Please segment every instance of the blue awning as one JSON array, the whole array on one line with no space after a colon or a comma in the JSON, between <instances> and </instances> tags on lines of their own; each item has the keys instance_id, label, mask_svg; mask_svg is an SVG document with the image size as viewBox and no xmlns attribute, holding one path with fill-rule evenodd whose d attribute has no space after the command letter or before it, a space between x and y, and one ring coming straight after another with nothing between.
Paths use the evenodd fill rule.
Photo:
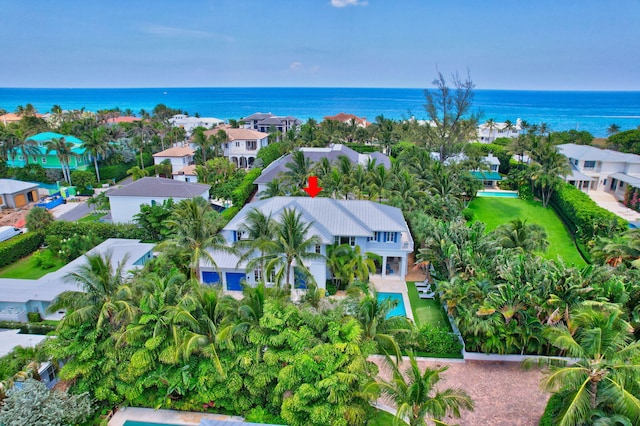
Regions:
<instances>
[{"instance_id":1,"label":"blue awning","mask_svg":"<svg viewBox=\"0 0 640 426\"><path fill-rule=\"evenodd\" d=\"M501 175L497 172L493 171L472 171L470 172L473 178L480 180L487 181L491 180L492 181L498 181L502 180L502 179Z\"/></svg>"}]
</instances>

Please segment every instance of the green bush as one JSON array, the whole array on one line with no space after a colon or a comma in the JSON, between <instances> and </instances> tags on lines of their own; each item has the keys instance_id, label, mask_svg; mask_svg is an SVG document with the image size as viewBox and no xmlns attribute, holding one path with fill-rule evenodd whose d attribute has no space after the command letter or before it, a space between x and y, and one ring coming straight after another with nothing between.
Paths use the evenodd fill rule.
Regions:
<instances>
[{"instance_id":1,"label":"green bush","mask_svg":"<svg viewBox=\"0 0 640 426\"><path fill-rule=\"evenodd\" d=\"M530 201L534 199L534 196L530 186L528 185L521 185L518 189L518 194L519 198L526 201Z\"/></svg>"},{"instance_id":2,"label":"green bush","mask_svg":"<svg viewBox=\"0 0 640 426\"><path fill-rule=\"evenodd\" d=\"M539 422L539 426L555 426L554 419L562 408L563 402L563 395L560 393L555 393L550 397L548 401L544 412Z\"/></svg>"},{"instance_id":3,"label":"green bush","mask_svg":"<svg viewBox=\"0 0 640 426\"><path fill-rule=\"evenodd\" d=\"M45 270L52 268L56 265L56 260L54 255L51 250L47 249L48 250L39 250L33 254L32 258L37 266Z\"/></svg>"},{"instance_id":4,"label":"green bush","mask_svg":"<svg viewBox=\"0 0 640 426\"><path fill-rule=\"evenodd\" d=\"M346 146L350 148L359 153L371 153L379 151L378 147L377 146L369 145L365 145L354 143L347 143Z\"/></svg>"},{"instance_id":5,"label":"green bush","mask_svg":"<svg viewBox=\"0 0 640 426\"><path fill-rule=\"evenodd\" d=\"M27 232L29 233L19 235L8 240L0 243L0 267L12 264L16 261L33 253L40 247L44 239L42 234L38 232Z\"/></svg>"},{"instance_id":6,"label":"green bush","mask_svg":"<svg viewBox=\"0 0 640 426\"><path fill-rule=\"evenodd\" d=\"M144 230L133 224L115 224L96 222L77 222L55 221L50 227L47 232L48 235L54 235L66 240L77 235L95 235L101 242L109 238L144 239L145 235Z\"/></svg>"},{"instance_id":7,"label":"green bush","mask_svg":"<svg viewBox=\"0 0 640 426\"><path fill-rule=\"evenodd\" d=\"M20 334L46 335L51 332L55 331L57 327L52 325L48 325L40 323L35 324L24 324L20 326Z\"/></svg>"},{"instance_id":8,"label":"green bush","mask_svg":"<svg viewBox=\"0 0 640 426\"><path fill-rule=\"evenodd\" d=\"M282 142L275 142L277 143L272 143L267 146L262 148L258 152L257 159L263 159L263 167L267 167L271 163L282 156L284 153L285 148Z\"/></svg>"},{"instance_id":9,"label":"green bush","mask_svg":"<svg viewBox=\"0 0 640 426\"><path fill-rule=\"evenodd\" d=\"M420 338L420 345L418 349L422 352L433 354L458 354L462 351L463 347L458 337L455 333L440 328L436 328L428 324L424 324L419 330Z\"/></svg>"},{"instance_id":10,"label":"green bush","mask_svg":"<svg viewBox=\"0 0 640 426\"><path fill-rule=\"evenodd\" d=\"M42 320L41 316L39 312L28 312L27 316L28 318L29 323L32 323L41 322Z\"/></svg>"},{"instance_id":11,"label":"green bush","mask_svg":"<svg viewBox=\"0 0 640 426\"><path fill-rule=\"evenodd\" d=\"M474 218L474 212L472 209L466 208L463 210L462 211L462 215L467 222L471 222Z\"/></svg>"},{"instance_id":12,"label":"green bush","mask_svg":"<svg viewBox=\"0 0 640 426\"><path fill-rule=\"evenodd\" d=\"M240 210L240 208L238 207L233 206L224 210L221 214L222 218L224 218L226 221L230 221Z\"/></svg>"},{"instance_id":13,"label":"green bush","mask_svg":"<svg viewBox=\"0 0 640 426\"><path fill-rule=\"evenodd\" d=\"M238 187L232 192L231 197L232 202L234 207L243 207L252 194L255 190L255 186L253 182L261 173L262 169L257 168L251 170L247 173Z\"/></svg>"},{"instance_id":14,"label":"green bush","mask_svg":"<svg viewBox=\"0 0 640 426\"><path fill-rule=\"evenodd\" d=\"M621 232L628 228L625 221L617 216L613 213L597 205L588 195L572 185L568 184L564 184L557 189L552 196L551 200L551 204L567 224L574 235L586 245L597 236L606 236L612 233Z\"/></svg>"},{"instance_id":15,"label":"green bush","mask_svg":"<svg viewBox=\"0 0 640 426\"><path fill-rule=\"evenodd\" d=\"M326 288L329 295L335 295L337 292L337 285L332 281L327 281L326 284Z\"/></svg>"}]
</instances>

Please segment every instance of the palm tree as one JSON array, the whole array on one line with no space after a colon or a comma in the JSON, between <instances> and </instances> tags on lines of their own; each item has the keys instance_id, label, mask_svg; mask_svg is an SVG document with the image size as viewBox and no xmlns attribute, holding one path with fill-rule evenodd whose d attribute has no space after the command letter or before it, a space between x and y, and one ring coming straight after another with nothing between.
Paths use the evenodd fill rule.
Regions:
<instances>
[{"instance_id":1,"label":"palm tree","mask_svg":"<svg viewBox=\"0 0 640 426\"><path fill-rule=\"evenodd\" d=\"M126 171L127 175L131 175L133 181L140 179L144 177L148 176L148 171L140 168L139 166L134 166Z\"/></svg>"},{"instance_id":2,"label":"palm tree","mask_svg":"<svg viewBox=\"0 0 640 426\"><path fill-rule=\"evenodd\" d=\"M240 226L238 230L241 234L243 238L233 243L236 248L244 253L240 258L239 263L254 256L256 251L259 253L258 259L259 259L258 267L263 275L266 269L264 256L265 249L275 236L275 229L277 225L270 213L268 215L253 207L247 214L244 221ZM251 266L253 262L249 262Z\"/></svg>"},{"instance_id":3,"label":"palm tree","mask_svg":"<svg viewBox=\"0 0 640 426\"><path fill-rule=\"evenodd\" d=\"M79 156L77 153L73 152L74 144L66 141L64 137L59 138L53 138L45 143L46 150L47 154L54 150L60 163L64 178L71 186L70 158Z\"/></svg>"},{"instance_id":4,"label":"palm tree","mask_svg":"<svg viewBox=\"0 0 640 426\"><path fill-rule=\"evenodd\" d=\"M503 128L501 129L503 133L504 132L506 131L507 133L506 137L510 137L511 136L511 132L515 130L516 128L514 124L509 120L505 120Z\"/></svg>"},{"instance_id":5,"label":"palm tree","mask_svg":"<svg viewBox=\"0 0 640 426\"><path fill-rule=\"evenodd\" d=\"M545 251L549 244L545 229L541 225L535 224L527 224L527 220L515 219L510 222L502 225L495 230L494 233L500 244L503 248L514 248L519 249L525 252L540 251Z\"/></svg>"},{"instance_id":6,"label":"palm tree","mask_svg":"<svg viewBox=\"0 0 640 426\"><path fill-rule=\"evenodd\" d=\"M285 166L288 170L284 172L285 178L288 183L298 189L305 187L307 183L307 179L311 173L312 167L310 159L305 157L303 152L299 150L296 151L291 154L291 161L286 164Z\"/></svg>"},{"instance_id":7,"label":"palm tree","mask_svg":"<svg viewBox=\"0 0 640 426\"><path fill-rule=\"evenodd\" d=\"M82 146L85 152L89 153L93 160L96 174L97 182L100 183L100 175L97 161L99 157L103 157L109 152L109 143L107 137L107 133L104 127L93 128L93 130L85 134L83 138L83 144Z\"/></svg>"},{"instance_id":8,"label":"palm tree","mask_svg":"<svg viewBox=\"0 0 640 426\"><path fill-rule=\"evenodd\" d=\"M217 265L210 250L217 250L227 252L233 252L233 250L224 244L224 239L218 232L222 227L222 220L219 214L213 210L206 200L201 197L195 197L191 199L183 200L176 205L172 215L166 224L170 231L170 237L158 247L164 250L178 249L186 257L192 280L200 280L200 260L208 261L217 270Z\"/></svg>"},{"instance_id":9,"label":"palm tree","mask_svg":"<svg viewBox=\"0 0 640 426\"><path fill-rule=\"evenodd\" d=\"M135 309L131 302L132 291L124 277L124 266L126 259L119 262L115 268L111 251L103 255L97 254L86 255L86 262L75 271L66 275L65 279L78 285L84 291L66 291L57 296L47 310L50 314L65 308L66 314L60 322L58 328L62 329L68 326L74 327L83 324L95 324L97 330L105 324L115 330L127 324L135 316Z\"/></svg>"},{"instance_id":10,"label":"palm tree","mask_svg":"<svg viewBox=\"0 0 640 426\"><path fill-rule=\"evenodd\" d=\"M492 118L490 119L489 119L485 122L485 126L487 127L489 131L488 142L491 142L491 138L493 131L496 127L496 123L494 119Z\"/></svg>"},{"instance_id":11,"label":"palm tree","mask_svg":"<svg viewBox=\"0 0 640 426\"><path fill-rule=\"evenodd\" d=\"M592 414L598 410L627 417L631 424L640 424L640 341L634 341L631 325L624 319L624 314L619 305L597 302L586 302L572 312L569 325L559 325L549 329L546 336L551 344L564 352L567 356L578 359L573 364L552 367L543 381L543 387L549 391L560 391L563 395L563 406L554 423L560 426L580 424L586 423Z\"/></svg>"},{"instance_id":12,"label":"palm tree","mask_svg":"<svg viewBox=\"0 0 640 426\"><path fill-rule=\"evenodd\" d=\"M133 127L129 130L129 135L138 138L139 150L141 165L141 167L144 171L144 163L142 155L145 146L153 134L153 129L146 120L143 119L134 123ZM141 114L143 111L141 109Z\"/></svg>"},{"instance_id":13,"label":"palm tree","mask_svg":"<svg viewBox=\"0 0 640 426\"><path fill-rule=\"evenodd\" d=\"M607 132L608 136L611 136L619 132L620 132L620 126L614 123L615 124L612 124L608 127Z\"/></svg>"},{"instance_id":14,"label":"palm tree","mask_svg":"<svg viewBox=\"0 0 640 426\"><path fill-rule=\"evenodd\" d=\"M274 273L277 284L285 283L285 290L290 288L294 262L296 267L309 274L304 262L308 260L323 259L323 255L316 253L315 247L321 244L321 239L316 235L308 236L313 223L305 223L302 218L302 214L294 209L285 208L276 227L274 240L265 245L264 256L266 263L265 273L269 276Z\"/></svg>"},{"instance_id":15,"label":"palm tree","mask_svg":"<svg viewBox=\"0 0 640 426\"><path fill-rule=\"evenodd\" d=\"M397 407L395 421L397 425L401 420L408 419L410 426L418 426L427 425L427 417L436 424L445 425L440 420L447 415L452 415L459 419L461 410L473 410L473 401L465 390L458 388L449 388L439 392L436 387L441 378L441 374L449 368L445 367L433 369L428 367L422 372L414 355L409 353L409 364L403 374L398 364L393 362L391 358L386 357L386 363L392 371L392 377L389 381L379 378L372 387L393 400Z\"/></svg>"},{"instance_id":16,"label":"palm tree","mask_svg":"<svg viewBox=\"0 0 640 426\"><path fill-rule=\"evenodd\" d=\"M36 141L29 139L31 134L27 132L20 128L15 128L12 133L12 136L10 136L14 142L13 146L21 151L24 161L25 166L29 164L29 156L32 156L35 161L36 155L40 154L40 150Z\"/></svg>"}]
</instances>

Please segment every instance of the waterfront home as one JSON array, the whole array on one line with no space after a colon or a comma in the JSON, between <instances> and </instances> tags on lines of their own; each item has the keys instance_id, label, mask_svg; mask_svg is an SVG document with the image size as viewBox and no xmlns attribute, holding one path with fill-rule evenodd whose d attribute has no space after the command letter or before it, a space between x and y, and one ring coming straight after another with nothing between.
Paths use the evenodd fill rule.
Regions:
<instances>
[{"instance_id":1,"label":"waterfront home","mask_svg":"<svg viewBox=\"0 0 640 426\"><path fill-rule=\"evenodd\" d=\"M289 130L295 126L298 127L302 124L302 121L292 116L277 116L271 113L262 113L258 112L242 119L244 123L244 128L254 130L265 133L278 132L282 135L286 134Z\"/></svg>"},{"instance_id":2,"label":"waterfront home","mask_svg":"<svg viewBox=\"0 0 640 426\"><path fill-rule=\"evenodd\" d=\"M29 203L37 201L39 197L38 192L38 184L11 179L0 179L0 208L20 208Z\"/></svg>"},{"instance_id":3,"label":"waterfront home","mask_svg":"<svg viewBox=\"0 0 640 426\"><path fill-rule=\"evenodd\" d=\"M186 182L190 182L197 183L198 181L196 170L196 166L192 164L184 167L181 169L172 173L172 178L179 181Z\"/></svg>"},{"instance_id":4,"label":"waterfront home","mask_svg":"<svg viewBox=\"0 0 640 426\"><path fill-rule=\"evenodd\" d=\"M27 322L27 312L38 312L45 319L60 319L65 312L59 312L52 314L47 314L46 309L59 294L65 291L81 291L77 284L64 279L68 274L75 271L86 262L85 256L81 256L56 271L51 272L36 280L28 279L22 279L0 278L0 320ZM142 243L138 240L124 239L108 239L88 252L87 254L101 254L112 253L112 265L115 271L119 262L124 262L124 272L140 268L151 258L154 244Z\"/></svg>"},{"instance_id":5,"label":"waterfront home","mask_svg":"<svg viewBox=\"0 0 640 426\"><path fill-rule=\"evenodd\" d=\"M518 118L515 125L509 125L509 123L503 122L493 122L492 124L482 123L477 126L477 136L479 142L490 144L498 138L517 138L522 132L521 124L522 120Z\"/></svg>"},{"instance_id":6,"label":"waterfront home","mask_svg":"<svg viewBox=\"0 0 640 426\"><path fill-rule=\"evenodd\" d=\"M567 157L572 169L572 173L563 179L585 192L592 190L600 190L612 193L618 200L622 200L628 186L640 188L640 156L586 145L579 145L570 143L558 145L558 151Z\"/></svg>"},{"instance_id":7,"label":"waterfront home","mask_svg":"<svg viewBox=\"0 0 640 426\"><path fill-rule=\"evenodd\" d=\"M333 144L328 147L316 148L299 148L303 155L313 163L319 162L322 158L327 158L332 164L336 162L341 155L347 157L354 166L361 165L365 166L369 163L374 162L376 166L381 165L388 169L392 166L388 156L379 152L361 154L350 148L341 144ZM258 193L266 190L267 184L288 170L286 165L291 162L292 154L287 154L269 164L262 172L260 176L253 182L258 186Z\"/></svg>"},{"instance_id":8,"label":"waterfront home","mask_svg":"<svg viewBox=\"0 0 640 426\"><path fill-rule=\"evenodd\" d=\"M185 147L178 146L172 147L160 152L153 154L154 164L158 165L162 163L166 160L170 162L172 169L172 174L182 169L186 166L194 164L194 151L191 147L183 146Z\"/></svg>"},{"instance_id":9,"label":"waterfront home","mask_svg":"<svg viewBox=\"0 0 640 426\"><path fill-rule=\"evenodd\" d=\"M83 141L73 136L50 132L43 132L30 137L27 139L34 142L38 152L29 155L28 164L38 164L47 169L61 169L61 165L55 151L47 152L46 142L56 139L64 138L65 141L73 144L71 151L74 155L70 157L68 166L72 170L85 170L93 165L91 158L85 151L83 147ZM27 162L23 157L23 154L20 148L14 148L7 161L8 167L23 167Z\"/></svg>"},{"instance_id":10,"label":"waterfront home","mask_svg":"<svg viewBox=\"0 0 640 426\"><path fill-rule=\"evenodd\" d=\"M338 121L342 123L347 124L355 123L358 127L365 128L370 124L365 117L359 117L352 114L341 112L333 116L325 116L323 120L329 120Z\"/></svg>"},{"instance_id":11,"label":"waterfront home","mask_svg":"<svg viewBox=\"0 0 640 426\"><path fill-rule=\"evenodd\" d=\"M257 131L244 128L237 128L220 127L203 132L208 137L217 134L221 129L227 134L227 140L223 145L223 155L238 168L248 168L252 166L260 149L267 146L269 142L267 133Z\"/></svg>"},{"instance_id":12,"label":"waterfront home","mask_svg":"<svg viewBox=\"0 0 640 426\"><path fill-rule=\"evenodd\" d=\"M165 201L171 198L175 202L196 197L201 197L208 201L210 186L202 184L177 180L155 177L144 177L118 189L111 190L106 193L109 199L111 214L111 219L113 223L128 223L133 222L135 215L140 212L140 208L142 204L152 205L161 204Z\"/></svg>"},{"instance_id":13,"label":"waterfront home","mask_svg":"<svg viewBox=\"0 0 640 426\"><path fill-rule=\"evenodd\" d=\"M414 245L408 226L400 209L386 205L364 200L337 200L329 198L289 197L274 197L246 205L220 232L229 245L247 238L247 234L243 230L247 214L254 208L278 221L285 209L293 209L300 213L304 221L311 224L310 233L319 237L321 243L314 248L315 252L323 255L327 255L327 246L334 244L348 244L354 247L358 246L363 255L368 252L378 255L380 260L377 264L376 274L379 278L403 280L407 273L407 255L413 251ZM217 269L203 259L200 265L202 283L210 284L219 283L227 290L241 290L241 283L245 282L251 286L263 279L263 272L258 268L248 270L246 262L240 263L237 255L213 251L212 255L218 267ZM330 273L325 259L309 261L305 264L319 288L326 288L326 280L330 278ZM307 278L292 271L291 281L298 287L304 287Z\"/></svg>"},{"instance_id":14,"label":"waterfront home","mask_svg":"<svg viewBox=\"0 0 640 426\"><path fill-rule=\"evenodd\" d=\"M186 132L187 136L190 136L196 127L203 127L207 129L210 129L224 123L224 121L220 119L211 117L191 117L184 114L178 114L173 116L168 120L171 125L175 127L183 128Z\"/></svg>"}]
</instances>

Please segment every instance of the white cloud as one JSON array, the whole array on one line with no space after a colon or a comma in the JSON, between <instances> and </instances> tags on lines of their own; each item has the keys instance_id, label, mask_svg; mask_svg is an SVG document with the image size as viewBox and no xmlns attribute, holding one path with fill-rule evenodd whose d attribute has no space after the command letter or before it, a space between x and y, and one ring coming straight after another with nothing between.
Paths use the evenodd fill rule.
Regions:
<instances>
[{"instance_id":1,"label":"white cloud","mask_svg":"<svg viewBox=\"0 0 640 426\"><path fill-rule=\"evenodd\" d=\"M349 6L366 6L369 2L365 0L331 0L330 4L334 7L341 8Z\"/></svg>"},{"instance_id":2,"label":"white cloud","mask_svg":"<svg viewBox=\"0 0 640 426\"><path fill-rule=\"evenodd\" d=\"M319 65L305 66L302 62L294 61L289 65L288 69L290 73L294 73L300 75L316 74L320 69Z\"/></svg>"},{"instance_id":3,"label":"white cloud","mask_svg":"<svg viewBox=\"0 0 640 426\"><path fill-rule=\"evenodd\" d=\"M292 62L289 66L289 70L294 71L298 71L303 69L303 65L301 62L295 61L296 62Z\"/></svg>"},{"instance_id":4,"label":"white cloud","mask_svg":"<svg viewBox=\"0 0 640 426\"><path fill-rule=\"evenodd\" d=\"M221 39L228 42L234 42L233 38L229 36L212 32L178 27L162 26L150 24L143 27L142 29L144 33L167 37L180 37L203 38L212 38Z\"/></svg>"}]
</instances>

